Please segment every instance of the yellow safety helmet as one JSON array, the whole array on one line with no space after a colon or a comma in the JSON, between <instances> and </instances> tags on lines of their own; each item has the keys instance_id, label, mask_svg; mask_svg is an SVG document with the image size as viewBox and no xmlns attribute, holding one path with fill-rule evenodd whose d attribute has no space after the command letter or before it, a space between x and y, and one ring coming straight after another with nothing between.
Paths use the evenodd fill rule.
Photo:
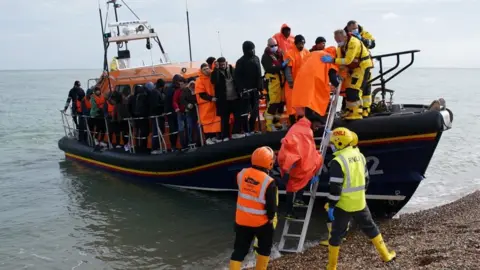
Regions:
<instances>
[{"instance_id":1,"label":"yellow safety helmet","mask_svg":"<svg viewBox=\"0 0 480 270\"><path fill-rule=\"evenodd\" d=\"M269 170L271 170L273 167L275 160L275 153L270 147L264 146L263 147L257 148L253 153L251 157L251 162L253 166L255 166Z\"/></svg>"},{"instance_id":2,"label":"yellow safety helmet","mask_svg":"<svg viewBox=\"0 0 480 270\"><path fill-rule=\"evenodd\" d=\"M351 131L350 131L352 135L353 139L351 145L353 146L357 146L358 144L358 136L355 132Z\"/></svg>"},{"instance_id":3,"label":"yellow safety helmet","mask_svg":"<svg viewBox=\"0 0 480 270\"><path fill-rule=\"evenodd\" d=\"M342 127L340 127L333 130L331 135L330 138L330 143L334 146L336 150L341 150L349 146L351 146L354 141L354 136L350 130L346 128Z\"/></svg>"}]
</instances>

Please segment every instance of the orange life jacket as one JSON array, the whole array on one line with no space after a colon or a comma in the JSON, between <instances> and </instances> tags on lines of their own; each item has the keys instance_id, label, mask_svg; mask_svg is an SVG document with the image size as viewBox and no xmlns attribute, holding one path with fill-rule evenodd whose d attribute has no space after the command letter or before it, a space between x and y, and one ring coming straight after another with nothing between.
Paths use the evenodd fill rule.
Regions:
<instances>
[{"instance_id":1,"label":"orange life jacket","mask_svg":"<svg viewBox=\"0 0 480 270\"><path fill-rule=\"evenodd\" d=\"M266 190L273 180L269 175L259 170L248 168L240 171L237 176L238 191L236 215L236 222L238 225L252 227L259 227L265 225L268 221L267 213L265 206L266 202L265 198Z\"/></svg>"},{"instance_id":2,"label":"orange life jacket","mask_svg":"<svg viewBox=\"0 0 480 270\"><path fill-rule=\"evenodd\" d=\"M107 102L107 106L108 114L110 117L113 117L114 109L114 105L113 105L109 102Z\"/></svg>"},{"instance_id":3,"label":"orange life jacket","mask_svg":"<svg viewBox=\"0 0 480 270\"><path fill-rule=\"evenodd\" d=\"M92 98L93 96L98 109L103 109L105 101L105 99L103 95L98 96L96 95L92 95Z\"/></svg>"},{"instance_id":4,"label":"orange life jacket","mask_svg":"<svg viewBox=\"0 0 480 270\"><path fill-rule=\"evenodd\" d=\"M91 103L90 99L89 99L85 97L84 100L85 105L88 110L92 109L91 108Z\"/></svg>"},{"instance_id":5,"label":"orange life jacket","mask_svg":"<svg viewBox=\"0 0 480 270\"><path fill-rule=\"evenodd\" d=\"M81 103L82 104L80 100L77 99L76 102L76 109L77 113L82 113L82 107Z\"/></svg>"}]
</instances>

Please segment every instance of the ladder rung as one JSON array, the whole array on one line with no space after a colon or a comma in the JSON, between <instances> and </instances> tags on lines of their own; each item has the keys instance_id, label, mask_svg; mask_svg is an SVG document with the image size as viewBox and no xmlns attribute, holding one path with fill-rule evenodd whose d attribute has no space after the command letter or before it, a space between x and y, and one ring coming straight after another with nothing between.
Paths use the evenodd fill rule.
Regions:
<instances>
[{"instance_id":1,"label":"ladder rung","mask_svg":"<svg viewBox=\"0 0 480 270\"><path fill-rule=\"evenodd\" d=\"M308 205L294 205L294 208L308 208Z\"/></svg>"},{"instance_id":2,"label":"ladder rung","mask_svg":"<svg viewBox=\"0 0 480 270\"><path fill-rule=\"evenodd\" d=\"M302 219L287 219L287 221L294 222L303 222L306 220Z\"/></svg>"},{"instance_id":3,"label":"ladder rung","mask_svg":"<svg viewBox=\"0 0 480 270\"><path fill-rule=\"evenodd\" d=\"M285 235L284 236L284 237L299 238L302 236L299 234L287 234Z\"/></svg>"},{"instance_id":4,"label":"ladder rung","mask_svg":"<svg viewBox=\"0 0 480 270\"><path fill-rule=\"evenodd\" d=\"M279 251L284 252L297 253L297 250L295 249L282 249Z\"/></svg>"}]
</instances>

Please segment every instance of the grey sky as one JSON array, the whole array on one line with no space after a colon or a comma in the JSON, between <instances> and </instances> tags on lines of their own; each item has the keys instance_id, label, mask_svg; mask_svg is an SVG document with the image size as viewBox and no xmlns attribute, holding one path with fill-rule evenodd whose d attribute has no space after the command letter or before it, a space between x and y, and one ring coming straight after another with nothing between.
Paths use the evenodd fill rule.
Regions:
<instances>
[{"instance_id":1,"label":"grey sky","mask_svg":"<svg viewBox=\"0 0 480 270\"><path fill-rule=\"evenodd\" d=\"M348 20L355 19L376 37L378 46L371 53L376 54L413 49L421 49L415 67L480 67L480 55L478 51L480 40L480 31L474 22L480 8L480 0L354 0L332 1L304 0L288 1L282 0L188 0L192 35L193 59L202 61L209 56L221 56L216 31L220 31L224 56L232 63L241 55L241 43L248 39L256 43L258 56L262 53L268 38L278 31L282 23L288 23L292 28L292 34L304 34L309 48L317 36L325 36L329 45L335 45L332 34L335 29L344 27ZM102 49L98 12L98 0L0 0L0 21L3 28L0 37L1 69L52 69L75 68L102 68ZM185 12L185 0L127 0L127 2L141 18L147 20L156 30L171 60L176 62L188 60L188 47ZM132 57L149 63L151 58L143 42L135 42L131 47ZM123 6L120 11L121 20L134 19ZM105 17L105 0L100 0ZM152 57L159 59L157 47ZM109 55L109 61L113 55L113 48Z\"/></svg>"}]
</instances>

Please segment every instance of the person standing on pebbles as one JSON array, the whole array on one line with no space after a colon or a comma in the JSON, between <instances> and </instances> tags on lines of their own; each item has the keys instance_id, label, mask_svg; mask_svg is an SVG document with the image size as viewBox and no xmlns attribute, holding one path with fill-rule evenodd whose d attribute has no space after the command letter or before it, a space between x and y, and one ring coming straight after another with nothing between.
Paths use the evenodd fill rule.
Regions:
<instances>
[{"instance_id":1,"label":"person standing on pebbles","mask_svg":"<svg viewBox=\"0 0 480 270\"><path fill-rule=\"evenodd\" d=\"M396 256L395 251L389 251L377 226L374 222L366 202L366 197L365 195L369 179L365 156L355 146L359 141L352 132L346 128L342 127L333 130L330 139L330 146L335 157L330 163L330 179L329 183L330 189L328 197L328 214L329 218L332 222L332 228L329 243L329 254L327 270L337 270L337 265L340 245L346 233L349 222L353 218L363 231L371 240L384 262L391 262Z\"/></svg>"}]
</instances>

